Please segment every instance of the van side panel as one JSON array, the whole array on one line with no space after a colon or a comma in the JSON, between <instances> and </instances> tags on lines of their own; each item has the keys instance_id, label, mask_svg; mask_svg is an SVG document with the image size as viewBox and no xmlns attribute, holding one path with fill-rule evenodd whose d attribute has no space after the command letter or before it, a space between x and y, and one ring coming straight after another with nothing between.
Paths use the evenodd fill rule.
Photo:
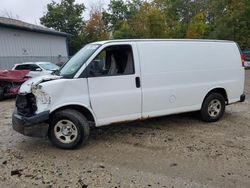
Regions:
<instances>
[{"instance_id":1,"label":"van side panel","mask_svg":"<svg viewBox=\"0 0 250 188\"><path fill-rule=\"evenodd\" d=\"M224 88L228 94L229 103L235 102L240 100L240 95L243 94L244 84L244 70L241 64L240 54L237 45L232 42L198 42L192 41L188 42L184 41L162 41L150 42L138 42L137 45L139 53L141 66L141 77L142 85L143 105L142 109L144 118L149 117L191 111L200 110L204 98L209 91L215 88Z\"/></svg>"}]
</instances>

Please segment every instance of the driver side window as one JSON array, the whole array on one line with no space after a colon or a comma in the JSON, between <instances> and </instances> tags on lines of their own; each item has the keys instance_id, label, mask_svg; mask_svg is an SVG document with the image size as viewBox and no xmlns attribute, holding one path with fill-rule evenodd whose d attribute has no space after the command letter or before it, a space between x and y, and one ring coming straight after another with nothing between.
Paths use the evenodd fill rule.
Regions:
<instances>
[{"instance_id":1,"label":"driver side window","mask_svg":"<svg viewBox=\"0 0 250 188\"><path fill-rule=\"evenodd\" d=\"M114 46L110 46L101 51L96 57L88 66L87 71L88 69L88 76L90 77L105 76L126 75L130 74L134 74L134 65L133 58L132 49L130 45L116 45Z\"/></svg>"}]
</instances>

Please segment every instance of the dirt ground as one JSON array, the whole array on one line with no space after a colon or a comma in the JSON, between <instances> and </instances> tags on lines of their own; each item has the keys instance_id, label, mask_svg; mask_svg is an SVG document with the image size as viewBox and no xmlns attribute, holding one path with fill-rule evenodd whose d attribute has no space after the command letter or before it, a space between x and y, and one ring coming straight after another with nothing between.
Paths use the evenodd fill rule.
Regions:
<instances>
[{"instance_id":1,"label":"dirt ground","mask_svg":"<svg viewBox=\"0 0 250 188\"><path fill-rule=\"evenodd\" d=\"M243 187L250 188L250 97L245 102L227 106L225 115L221 121L210 124L202 122L192 114L186 114L157 118L145 121L106 127L92 130L88 143L76 150L62 150L56 148L46 139L29 138L15 132L11 126L11 115L14 105L14 100L10 99L0 103L0 187L33 187L37 185L41 187L135 187L198 187L223 187L228 188ZM250 69L246 73L246 93L250 93Z\"/></svg>"}]
</instances>

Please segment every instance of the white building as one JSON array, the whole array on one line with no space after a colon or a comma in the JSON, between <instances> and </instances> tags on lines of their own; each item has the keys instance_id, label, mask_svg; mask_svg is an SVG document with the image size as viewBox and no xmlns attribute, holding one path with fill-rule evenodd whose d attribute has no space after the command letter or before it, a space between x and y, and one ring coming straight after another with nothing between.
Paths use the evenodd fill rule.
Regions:
<instances>
[{"instance_id":1,"label":"white building","mask_svg":"<svg viewBox=\"0 0 250 188\"><path fill-rule=\"evenodd\" d=\"M68 51L67 40L70 35L66 33L60 32L40 26L35 25L23 22L19 20L12 19L0 17L0 69L5 69L10 68L16 63L31 61L48 61L56 63L59 61L65 61L68 57Z\"/></svg>"}]
</instances>

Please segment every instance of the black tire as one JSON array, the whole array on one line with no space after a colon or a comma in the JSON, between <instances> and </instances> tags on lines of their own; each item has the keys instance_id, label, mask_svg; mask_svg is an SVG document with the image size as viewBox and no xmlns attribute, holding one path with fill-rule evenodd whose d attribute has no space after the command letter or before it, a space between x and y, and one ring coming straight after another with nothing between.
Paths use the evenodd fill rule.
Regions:
<instances>
[{"instance_id":1,"label":"black tire","mask_svg":"<svg viewBox=\"0 0 250 188\"><path fill-rule=\"evenodd\" d=\"M1 86L0 88L0 100L1 102L4 98L4 90Z\"/></svg>"},{"instance_id":2,"label":"black tire","mask_svg":"<svg viewBox=\"0 0 250 188\"><path fill-rule=\"evenodd\" d=\"M202 105L201 112L200 110L201 118L202 120L206 122L215 122L219 120L223 116L225 109L225 100L223 96L221 94L217 93L210 93L205 99ZM212 104L216 105L212 107Z\"/></svg>"},{"instance_id":3,"label":"black tire","mask_svg":"<svg viewBox=\"0 0 250 188\"><path fill-rule=\"evenodd\" d=\"M48 136L51 142L57 147L64 149L73 149L77 147L81 144L86 142L89 136L90 128L89 129L89 124L85 116L78 111L73 109L67 109L56 112L51 119L49 124ZM63 129L64 130L68 131L68 128L63 127L63 128L59 127L67 125L74 127L70 133L75 132L74 135L72 133L71 137L69 132L69 135L63 135ZM72 142L66 143L67 139L71 139L73 135ZM61 134L62 134L62 136L57 136ZM72 124L69 123L71 122Z\"/></svg>"}]
</instances>

